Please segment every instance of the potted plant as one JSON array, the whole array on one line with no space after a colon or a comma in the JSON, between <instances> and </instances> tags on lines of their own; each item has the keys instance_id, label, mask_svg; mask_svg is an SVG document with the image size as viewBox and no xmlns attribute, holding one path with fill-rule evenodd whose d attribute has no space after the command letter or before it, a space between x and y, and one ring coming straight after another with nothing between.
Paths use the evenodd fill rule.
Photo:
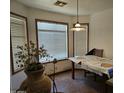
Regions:
<instances>
[{"instance_id":1,"label":"potted plant","mask_svg":"<svg viewBox=\"0 0 124 93\"><path fill-rule=\"evenodd\" d=\"M17 58L16 62L18 65L18 67L22 68L22 67L26 69L28 71L33 71L43 68L43 66L40 67L36 65L39 65L41 63L38 61L39 57L41 58L48 57L49 57L49 56L46 49L45 50L43 44L39 49L35 48L35 44L31 41L30 40L29 44L30 45L26 44L23 46L17 46L18 51L15 55L18 59Z\"/></svg>"},{"instance_id":2,"label":"potted plant","mask_svg":"<svg viewBox=\"0 0 124 93\"><path fill-rule=\"evenodd\" d=\"M43 74L44 70L44 68L43 64L38 61L39 57L42 58L46 57L50 57L43 45L38 49L36 48L34 43L31 41L30 40L29 44L30 45L26 44L23 46L17 46L18 52L14 55L17 57L17 61L16 62L18 65L18 67L23 68L24 68L24 72L26 73L27 77L23 82L20 87L19 90L24 91L26 91L26 93L50 93L51 87L51 82L48 76L47 76Z\"/></svg>"}]
</instances>

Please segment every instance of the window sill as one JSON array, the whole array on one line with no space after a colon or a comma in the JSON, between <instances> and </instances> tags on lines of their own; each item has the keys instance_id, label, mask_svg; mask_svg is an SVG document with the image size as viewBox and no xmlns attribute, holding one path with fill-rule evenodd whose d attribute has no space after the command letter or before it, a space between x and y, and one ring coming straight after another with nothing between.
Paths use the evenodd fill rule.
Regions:
<instances>
[{"instance_id":1,"label":"window sill","mask_svg":"<svg viewBox=\"0 0 124 93\"><path fill-rule=\"evenodd\" d=\"M55 61L51 61L47 62L39 62L45 64L53 63ZM68 59L59 59L61 60L57 60L57 64L59 61L63 61Z\"/></svg>"}]
</instances>

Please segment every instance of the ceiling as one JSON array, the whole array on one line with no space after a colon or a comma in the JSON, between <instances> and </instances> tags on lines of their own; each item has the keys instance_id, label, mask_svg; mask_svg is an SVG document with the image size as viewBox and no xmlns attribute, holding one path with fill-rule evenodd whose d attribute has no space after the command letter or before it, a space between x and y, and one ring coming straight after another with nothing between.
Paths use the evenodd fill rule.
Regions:
<instances>
[{"instance_id":1,"label":"ceiling","mask_svg":"<svg viewBox=\"0 0 124 93\"><path fill-rule=\"evenodd\" d=\"M60 13L68 15L76 15L76 1L78 0L59 0L61 1L68 2L66 3L68 4L63 7L55 6L54 3L58 0L16 0L19 2L29 7L37 8L40 9L53 12ZM112 8L113 6L113 0L79 0L79 15L90 15L97 12L102 11L106 9Z\"/></svg>"}]
</instances>

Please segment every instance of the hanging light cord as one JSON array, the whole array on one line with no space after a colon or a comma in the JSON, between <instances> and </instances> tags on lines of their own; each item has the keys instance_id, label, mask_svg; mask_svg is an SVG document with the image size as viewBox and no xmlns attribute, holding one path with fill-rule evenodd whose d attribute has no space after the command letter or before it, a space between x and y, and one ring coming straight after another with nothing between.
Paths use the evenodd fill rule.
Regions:
<instances>
[{"instance_id":1,"label":"hanging light cord","mask_svg":"<svg viewBox=\"0 0 124 93\"><path fill-rule=\"evenodd\" d=\"M79 19L78 16L79 18L78 13L78 0L77 1L77 23L79 23Z\"/></svg>"},{"instance_id":2,"label":"hanging light cord","mask_svg":"<svg viewBox=\"0 0 124 93\"><path fill-rule=\"evenodd\" d=\"M78 3L79 5L78 0L77 1L77 16L76 14L77 19L77 23L74 24L72 29L70 30L75 31L82 31L86 30L84 27L83 28L79 22L79 13L78 15L79 9L78 11L79 7Z\"/></svg>"}]
</instances>

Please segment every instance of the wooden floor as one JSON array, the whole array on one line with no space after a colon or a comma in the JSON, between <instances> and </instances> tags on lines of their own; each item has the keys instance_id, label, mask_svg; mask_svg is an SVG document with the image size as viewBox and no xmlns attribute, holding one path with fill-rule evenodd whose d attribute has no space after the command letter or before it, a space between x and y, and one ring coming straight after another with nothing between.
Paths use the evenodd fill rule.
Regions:
<instances>
[{"instance_id":1,"label":"wooden floor","mask_svg":"<svg viewBox=\"0 0 124 93\"><path fill-rule=\"evenodd\" d=\"M76 76L75 78L77 79L73 80L71 76L71 71L66 72L56 75L56 79L55 80L57 87L58 92L69 93L106 93L105 88L105 84L102 78L97 77L97 79L98 80L94 81L94 78L90 76L86 77L84 77L84 72L81 70L76 70L75 76ZM113 92L109 92L107 93L111 93Z\"/></svg>"}]
</instances>

